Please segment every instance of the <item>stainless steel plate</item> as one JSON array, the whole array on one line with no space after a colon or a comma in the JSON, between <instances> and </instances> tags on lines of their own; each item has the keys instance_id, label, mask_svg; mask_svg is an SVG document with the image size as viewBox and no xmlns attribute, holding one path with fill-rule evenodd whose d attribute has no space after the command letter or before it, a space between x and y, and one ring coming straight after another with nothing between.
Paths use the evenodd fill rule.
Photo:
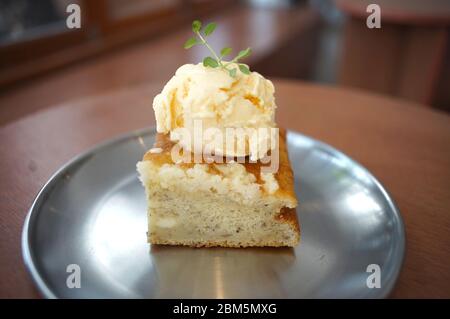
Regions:
<instances>
[{"instance_id":1,"label":"stainless steel plate","mask_svg":"<svg viewBox=\"0 0 450 319\"><path fill-rule=\"evenodd\" d=\"M346 156L327 145L297 133L288 132L288 146L295 176L295 184L300 203L297 210L302 230L302 241L297 248L256 248L239 249L150 246L146 241L147 220L144 190L138 181L135 164L154 141L154 131L145 130L129 134L102 145L76 158L57 172L40 192L31 208L23 229L23 253L25 262L40 291L47 297L80 298L299 298L374 298L387 296L394 285L402 264L405 242L403 225L398 211L386 191L368 171ZM369 288L366 283L371 273L366 270L371 263L380 267L380 288ZM76 266L80 268L80 288L68 288L67 282L76 284Z\"/></svg>"}]
</instances>

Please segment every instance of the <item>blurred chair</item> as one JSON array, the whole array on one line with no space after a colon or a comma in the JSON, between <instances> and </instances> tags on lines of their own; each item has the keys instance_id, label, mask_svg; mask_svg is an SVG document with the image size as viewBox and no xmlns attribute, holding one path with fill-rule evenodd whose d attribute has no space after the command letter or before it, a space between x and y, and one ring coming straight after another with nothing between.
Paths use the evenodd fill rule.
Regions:
<instances>
[{"instance_id":1,"label":"blurred chair","mask_svg":"<svg viewBox=\"0 0 450 319\"><path fill-rule=\"evenodd\" d=\"M448 88L450 87L449 40L450 14L450 0L384 0L380 1L362 0L335 0L336 6L347 15L344 31L344 42L338 77L338 84L367 89L382 93L409 99L421 103L450 110L450 97ZM377 3L381 9L381 29L369 29L366 25L366 19L371 14L365 11L369 3Z\"/></svg>"}]
</instances>

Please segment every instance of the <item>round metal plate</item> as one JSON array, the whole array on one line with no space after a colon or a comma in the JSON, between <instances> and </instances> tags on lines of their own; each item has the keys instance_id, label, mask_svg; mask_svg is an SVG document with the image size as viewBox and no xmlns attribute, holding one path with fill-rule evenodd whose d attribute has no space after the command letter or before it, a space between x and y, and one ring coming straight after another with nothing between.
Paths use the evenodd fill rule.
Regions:
<instances>
[{"instance_id":1,"label":"round metal plate","mask_svg":"<svg viewBox=\"0 0 450 319\"><path fill-rule=\"evenodd\" d=\"M41 190L31 208L24 225L22 244L25 263L39 289L45 297L80 298L366 298L386 297L392 289L400 270L404 254L405 236L401 217L391 198L377 180L365 169L348 157L328 145L294 132L288 132L288 149L295 176L295 186L300 203L297 210L301 227L301 243L295 248L248 248L242 249L177 247L149 245L146 241L147 222L144 190L137 178L136 163L153 143L155 130L141 130L110 141L76 158L59 170ZM81 288L71 288L78 278ZM379 288L366 283L376 283L380 277Z\"/></svg>"}]
</instances>

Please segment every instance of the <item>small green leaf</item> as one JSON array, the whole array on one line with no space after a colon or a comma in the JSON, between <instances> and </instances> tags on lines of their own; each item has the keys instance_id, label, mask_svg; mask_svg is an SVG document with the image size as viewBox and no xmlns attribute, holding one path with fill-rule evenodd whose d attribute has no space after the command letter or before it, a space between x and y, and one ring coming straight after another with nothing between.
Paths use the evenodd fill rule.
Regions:
<instances>
[{"instance_id":1,"label":"small green leaf","mask_svg":"<svg viewBox=\"0 0 450 319\"><path fill-rule=\"evenodd\" d=\"M248 49L242 50L240 51L235 59L237 60L247 57L251 54L251 48L246 48Z\"/></svg>"},{"instance_id":2,"label":"small green leaf","mask_svg":"<svg viewBox=\"0 0 450 319\"><path fill-rule=\"evenodd\" d=\"M192 24L192 31L195 32L199 32L201 28L202 24L199 20L194 20Z\"/></svg>"},{"instance_id":3,"label":"small green leaf","mask_svg":"<svg viewBox=\"0 0 450 319\"><path fill-rule=\"evenodd\" d=\"M208 36L213 33L216 28L216 23L210 23L205 27L204 32L205 36Z\"/></svg>"},{"instance_id":4,"label":"small green leaf","mask_svg":"<svg viewBox=\"0 0 450 319\"><path fill-rule=\"evenodd\" d=\"M192 47L197 44L198 44L197 39L194 37L189 39L185 42L184 47L186 49L188 49Z\"/></svg>"},{"instance_id":5,"label":"small green leaf","mask_svg":"<svg viewBox=\"0 0 450 319\"><path fill-rule=\"evenodd\" d=\"M250 71L247 65L243 64L239 64L239 68L242 73L246 74L250 74Z\"/></svg>"},{"instance_id":6,"label":"small green leaf","mask_svg":"<svg viewBox=\"0 0 450 319\"><path fill-rule=\"evenodd\" d=\"M224 47L220 52L221 56L224 57L228 55L232 52L232 49L229 47Z\"/></svg>"},{"instance_id":7,"label":"small green leaf","mask_svg":"<svg viewBox=\"0 0 450 319\"><path fill-rule=\"evenodd\" d=\"M236 75L237 70L238 69L234 68L230 70L229 71L229 75L234 78Z\"/></svg>"},{"instance_id":8,"label":"small green leaf","mask_svg":"<svg viewBox=\"0 0 450 319\"><path fill-rule=\"evenodd\" d=\"M203 64L205 67L208 66L214 68L218 67L218 61L217 61L211 57L207 56L209 57L204 58L203 60Z\"/></svg>"}]
</instances>

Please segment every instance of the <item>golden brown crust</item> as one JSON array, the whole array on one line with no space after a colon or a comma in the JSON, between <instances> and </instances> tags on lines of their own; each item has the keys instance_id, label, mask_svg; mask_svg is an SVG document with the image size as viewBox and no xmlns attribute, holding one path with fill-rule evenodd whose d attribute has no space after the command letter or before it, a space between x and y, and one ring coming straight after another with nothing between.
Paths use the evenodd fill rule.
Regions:
<instances>
[{"instance_id":1,"label":"golden brown crust","mask_svg":"<svg viewBox=\"0 0 450 319\"><path fill-rule=\"evenodd\" d=\"M289 224L294 228L296 233L300 234L300 227L298 221L296 210L297 209L293 208L283 207L278 215L276 215L275 219L281 222L284 222Z\"/></svg>"},{"instance_id":2,"label":"golden brown crust","mask_svg":"<svg viewBox=\"0 0 450 319\"><path fill-rule=\"evenodd\" d=\"M279 189L278 192L285 196L292 198L296 201L296 198L294 186L294 177L288 155L288 151L286 141L286 131L280 128L279 149L279 168L275 176L276 179L279 185Z\"/></svg>"},{"instance_id":3,"label":"golden brown crust","mask_svg":"<svg viewBox=\"0 0 450 319\"><path fill-rule=\"evenodd\" d=\"M289 160L286 142L286 131L280 128L279 149L279 167L274 176L278 183L279 187L274 196L287 197L295 201L296 201L294 186L294 177ZM157 165L170 164L175 164L172 159L171 155L171 151L175 143L171 141L168 134L157 133L153 148L160 148L162 152L156 153L148 151L143 157L143 161L151 161ZM261 168L270 165L270 163L264 164L259 161L255 163L250 163L248 157L245 160L244 166L248 172L254 175L258 184L262 184L264 183L261 179ZM215 165L227 165L218 163L209 164L202 160L201 163L208 165L210 174L221 174L221 172L215 168ZM180 166L187 168L191 167L196 163L181 163Z\"/></svg>"},{"instance_id":4,"label":"golden brown crust","mask_svg":"<svg viewBox=\"0 0 450 319\"><path fill-rule=\"evenodd\" d=\"M174 241L176 240L164 240L153 236L149 238L149 242L153 245L179 245L191 247L195 248L199 248L222 247L235 248L258 247L295 247L299 242L300 237L298 236L295 241L290 242L270 241L254 243L245 242L235 243L231 241L224 240L218 241L200 242Z\"/></svg>"},{"instance_id":5,"label":"golden brown crust","mask_svg":"<svg viewBox=\"0 0 450 319\"><path fill-rule=\"evenodd\" d=\"M222 241L203 243L190 243L173 241L161 240L156 240L155 242L151 241L150 243L154 245L163 245L184 246L196 248L204 248L219 247L236 248L259 247L295 247L299 243L288 245L284 243L276 242L268 242L257 244L251 244L245 243L237 244L230 242L226 241Z\"/></svg>"}]
</instances>

